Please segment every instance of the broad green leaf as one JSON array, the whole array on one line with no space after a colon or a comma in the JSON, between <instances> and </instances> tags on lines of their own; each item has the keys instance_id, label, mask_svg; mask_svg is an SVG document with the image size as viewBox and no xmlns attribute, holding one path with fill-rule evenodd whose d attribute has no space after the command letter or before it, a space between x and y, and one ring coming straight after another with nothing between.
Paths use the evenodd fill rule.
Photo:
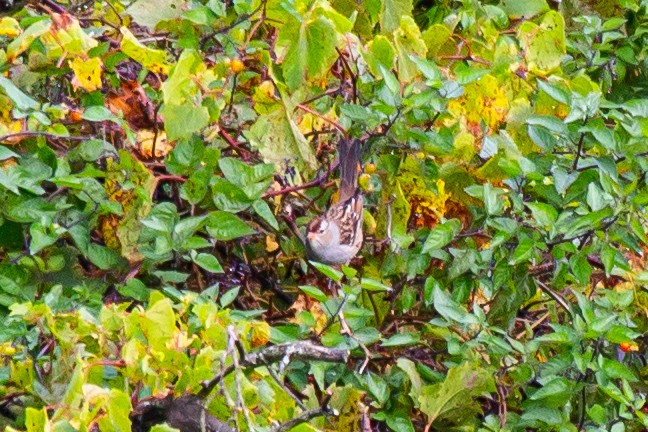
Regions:
<instances>
[{"instance_id":1,"label":"broad green leaf","mask_svg":"<svg viewBox=\"0 0 648 432\"><path fill-rule=\"evenodd\" d=\"M237 297L240 290L239 286L232 288L224 293L220 298L219 301L221 307L226 307L232 303Z\"/></svg>"},{"instance_id":2,"label":"broad green leaf","mask_svg":"<svg viewBox=\"0 0 648 432\"><path fill-rule=\"evenodd\" d=\"M287 115L287 108L277 110L267 114L262 114L245 134L253 147L259 151L264 161L280 166L289 161L293 161L300 165L304 165L311 169L316 168L316 160L313 150L293 120Z\"/></svg>"},{"instance_id":3,"label":"broad green leaf","mask_svg":"<svg viewBox=\"0 0 648 432\"><path fill-rule=\"evenodd\" d=\"M282 63L284 80L290 91L295 91L307 80L318 77L331 67L337 56L336 47L340 33L334 22L324 14L312 13L305 17L299 17L299 20L291 19L280 29L277 44L286 49L285 57Z\"/></svg>"},{"instance_id":4,"label":"broad green leaf","mask_svg":"<svg viewBox=\"0 0 648 432\"><path fill-rule=\"evenodd\" d=\"M461 228L461 222L455 218L444 223L437 225L430 233L423 246L422 252L425 253L443 248L450 243Z\"/></svg>"},{"instance_id":5,"label":"broad green leaf","mask_svg":"<svg viewBox=\"0 0 648 432\"><path fill-rule=\"evenodd\" d=\"M558 213L555 208L545 203L536 202L534 203L526 203L526 205L531 211L533 217L538 224L539 225L547 229L548 229L554 224L558 217Z\"/></svg>"},{"instance_id":6,"label":"broad green leaf","mask_svg":"<svg viewBox=\"0 0 648 432\"><path fill-rule=\"evenodd\" d=\"M411 17L411 13L413 6L412 0L382 0L380 14L380 29L382 34L390 34L401 26L401 21L403 17Z\"/></svg>"},{"instance_id":7,"label":"broad green leaf","mask_svg":"<svg viewBox=\"0 0 648 432\"><path fill-rule=\"evenodd\" d=\"M456 322L464 324L473 324L477 323L477 319L474 315L470 314L461 306L450 297L438 284L433 287L433 302L435 310L448 321L452 322Z\"/></svg>"},{"instance_id":8,"label":"broad green leaf","mask_svg":"<svg viewBox=\"0 0 648 432\"><path fill-rule=\"evenodd\" d=\"M212 273L225 273L221 265L218 260L214 255L206 253L198 253L192 258L195 263L202 268Z\"/></svg>"},{"instance_id":9,"label":"broad green leaf","mask_svg":"<svg viewBox=\"0 0 648 432\"><path fill-rule=\"evenodd\" d=\"M4 92L14 103L17 108L21 110L26 111L32 109L36 109L39 107L39 103L24 93L10 80L1 75L0 76L0 87Z\"/></svg>"},{"instance_id":10,"label":"broad green leaf","mask_svg":"<svg viewBox=\"0 0 648 432\"><path fill-rule=\"evenodd\" d=\"M180 17L183 12L184 2L181 0L137 0L128 7L125 12L133 17L134 21L139 24L147 27L151 30L154 30L158 23L162 21L167 21L174 20Z\"/></svg>"},{"instance_id":11,"label":"broad green leaf","mask_svg":"<svg viewBox=\"0 0 648 432\"><path fill-rule=\"evenodd\" d=\"M279 230L279 224L274 214L267 203L262 200L256 200L252 205L253 208L258 216L259 216L275 230Z\"/></svg>"},{"instance_id":12,"label":"broad green leaf","mask_svg":"<svg viewBox=\"0 0 648 432\"><path fill-rule=\"evenodd\" d=\"M416 365L412 360L400 357L397 361L397 366L406 373L409 379L411 385L409 395L416 406L420 405L419 404L419 397L421 393L421 389L423 384L423 381L417 369L416 370Z\"/></svg>"},{"instance_id":13,"label":"broad green leaf","mask_svg":"<svg viewBox=\"0 0 648 432\"><path fill-rule=\"evenodd\" d=\"M325 264L314 261L309 262L319 271L323 274L331 279L335 282L340 282L343 277L343 273L337 270L332 267Z\"/></svg>"},{"instance_id":14,"label":"broad green leaf","mask_svg":"<svg viewBox=\"0 0 648 432\"><path fill-rule=\"evenodd\" d=\"M319 289L316 287L308 285L303 285L305 286L299 286L299 289L305 293L310 297L321 302L326 302L324 301L328 300L328 296Z\"/></svg>"},{"instance_id":15,"label":"broad green leaf","mask_svg":"<svg viewBox=\"0 0 648 432\"><path fill-rule=\"evenodd\" d=\"M475 414L481 411L479 404L475 402L476 397L481 396L482 392L495 390L492 372L466 361L462 365L450 368L444 381L438 384L423 386L419 397L420 409L427 417L428 423L432 424L437 420L451 415L455 411L463 411L469 408Z\"/></svg>"},{"instance_id":16,"label":"broad green leaf","mask_svg":"<svg viewBox=\"0 0 648 432\"><path fill-rule=\"evenodd\" d=\"M532 257L535 250L535 241L531 238L523 238L515 249L513 253L509 262L510 265L516 265L520 263L528 260Z\"/></svg>"},{"instance_id":17,"label":"broad green leaf","mask_svg":"<svg viewBox=\"0 0 648 432\"><path fill-rule=\"evenodd\" d=\"M181 105L166 104L162 107L161 112L165 119L165 127L168 139L173 140L191 137L195 133L199 132L209 124L209 113L207 108L202 106L196 106L190 103Z\"/></svg>"},{"instance_id":18,"label":"broad green leaf","mask_svg":"<svg viewBox=\"0 0 648 432\"><path fill-rule=\"evenodd\" d=\"M501 0L501 6L510 18L518 20L519 19L529 19L539 14L549 11L549 7L546 0L526 0L522 1L516 0Z\"/></svg>"},{"instance_id":19,"label":"broad green leaf","mask_svg":"<svg viewBox=\"0 0 648 432\"><path fill-rule=\"evenodd\" d=\"M219 241L226 241L255 234L255 231L247 225L247 224L234 214L224 211L213 211L205 220L205 227L210 236Z\"/></svg>"},{"instance_id":20,"label":"broad green leaf","mask_svg":"<svg viewBox=\"0 0 648 432\"><path fill-rule=\"evenodd\" d=\"M361 278L361 287L368 291L390 291L393 289L379 281L369 278Z\"/></svg>"},{"instance_id":21,"label":"broad green leaf","mask_svg":"<svg viewBox=\"0 0 648 432\"><path fill-rule=\"evenodd\" d=\"M420 335L417 333L398 333L381 342L381 346L386 347L390 347L407 346L416 344L420 342Z\"/></svg>"},{"instance_id":22,"label":"broad green leaf","mask_svg":"<svg viewBox=\"0 0 648 432\"><path fill-rule=\"evenodd\" d=\"M363 53L363 56L372 74L377 76L381 75L380 66L387 70L391 70L393 68L395 60L395 49L387 37L380 35L376 35L372 41L368 43L366 49Z\"/></svg>"},{"instance_id":23,"label":"broad green leaf","mask_svg":"<svg viewBox=\"0 0 648 432\"><path fill-rule=\"evenodd\" d=\"M373 395L380 405L383 405L388 399L390 393L389 391L389 387L383 378L373 373L369 372L366 378L367 387L370 393Z\"/></svg>"}]
</instances>

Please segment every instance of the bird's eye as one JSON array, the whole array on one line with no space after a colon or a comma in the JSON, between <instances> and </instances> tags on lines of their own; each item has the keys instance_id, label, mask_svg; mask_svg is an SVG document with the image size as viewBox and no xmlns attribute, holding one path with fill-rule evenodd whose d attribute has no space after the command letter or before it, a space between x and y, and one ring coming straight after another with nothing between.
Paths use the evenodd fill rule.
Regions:
<instances>
[{"instance_id":1,"label":"bird's eye","mask_svg":"<svg viewBox=\"0 0 648 432\"><path fill-rule=\"evenodd\" d=\"M322 220L321 223L320 223L317 231L321 234L325 232L328 226L328 222L326 220Z\"/></svg>"}]
</instances>

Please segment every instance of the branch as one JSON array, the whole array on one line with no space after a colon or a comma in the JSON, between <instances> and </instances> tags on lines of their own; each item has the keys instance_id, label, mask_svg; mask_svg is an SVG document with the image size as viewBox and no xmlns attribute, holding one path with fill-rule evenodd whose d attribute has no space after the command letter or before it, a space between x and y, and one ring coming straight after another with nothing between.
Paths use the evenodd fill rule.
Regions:
<instances>
[{"instance_id":1,"label":"branch","mask_svg":"<svg viewBox=\"0 0 648 432\"><path fill-rule=\"evenodd\" d=\"M280 361L283 365L289 362L291 358L296 359L310 361L319 361L337 363L346 363L349 357L349 351L347 350L328 348L312 344L311 342L305 341L296 341L298 342L288 343L267 347L257 351L245 354L240 361L240 365L245 368L262 366ZM230 365L213 378L200 382L203 388L198 394L198 398L205 398L224 377L235 370L235 365Z\"/></svg>"},{"instance_id":2,"label":"branch","mask_svg":"<svg viewBox=\"0 0 648 432\"><path fill-rule=\"evenodd\" d=\"M24 131L0 136L0 142L4 142L11 138L18 137L34 137L43 136L47 138L60 139L72 141L81 141L94 139L97 137L91 136L68 136L51 133L47 132L33 131Z\"/></svg>"},{"instance_id":3,"label":"branch","mask_svg":"<svg viewBox=\"0 0 648 432\"><path fill-rule=\"evenodd\" d=\"M325 172L311 181L300 185L293 186L287 187L277 191L271 191L264 194L263 198L267 198L280 195L284 195L293 192L313 187L318 186L324 182L337 167L339 164L339 159Z\"/></svg>"}]
</instances>

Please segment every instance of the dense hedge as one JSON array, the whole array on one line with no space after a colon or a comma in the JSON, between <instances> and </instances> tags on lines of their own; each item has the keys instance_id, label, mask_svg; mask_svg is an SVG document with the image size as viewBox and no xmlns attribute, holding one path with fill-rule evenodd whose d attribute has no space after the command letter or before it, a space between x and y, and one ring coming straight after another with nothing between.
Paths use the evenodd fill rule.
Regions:
<instances>
[{"instance_id":1,"label":"dense hedge","mask_svg":"<svg viewBox=\"0 0 648 432\"><path fill-rule=\"evenodd\" d=\"M510 1L314 0L211 0L61 1L47 0L18 5L0 18L0 320L0 426L27 431L195 430L318 431L645 431L647 298L645 273L648 133L647 4L638 0L561 2L561 10L545 0ZM340 269L306 261L299 237L306 223L335 199L337 142L344 138L358 139L362 146L366 241L359 257Z\"/></svg>"}]
</instances>

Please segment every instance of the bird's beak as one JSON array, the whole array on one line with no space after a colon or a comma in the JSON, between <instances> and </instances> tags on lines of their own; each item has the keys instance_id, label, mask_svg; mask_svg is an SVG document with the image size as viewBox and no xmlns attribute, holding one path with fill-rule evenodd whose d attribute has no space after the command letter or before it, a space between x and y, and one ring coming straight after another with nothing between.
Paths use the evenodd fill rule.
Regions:
<instances>
[{"instance_id":1,"label":"bird's beak","mask_svg":"<svg viewBox=\"0 0 648 432\"><path fill-rule=\"evenodd\" d=\"M307 235L308 240L312 240L316 237L316 233L312 232L308 232Z\"/></svg>"}]
</instances>

